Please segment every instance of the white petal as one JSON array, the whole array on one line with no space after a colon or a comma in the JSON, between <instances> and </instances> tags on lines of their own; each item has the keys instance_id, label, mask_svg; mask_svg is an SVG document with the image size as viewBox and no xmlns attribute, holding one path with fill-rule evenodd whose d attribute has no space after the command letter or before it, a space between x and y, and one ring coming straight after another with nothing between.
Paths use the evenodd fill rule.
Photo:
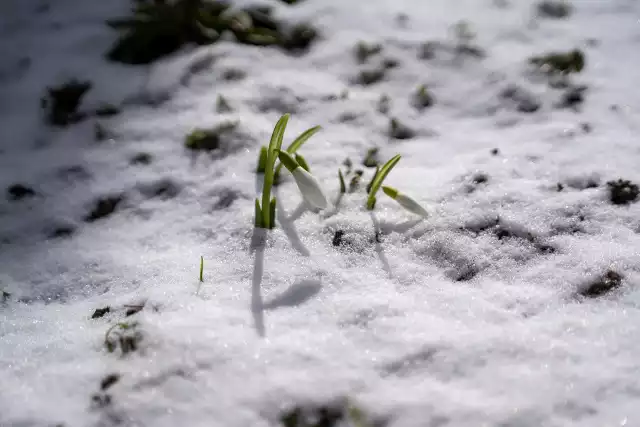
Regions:
<instances>
[{"instance_id":1,"label":"white petal","mask_svg":"<svg viewBox=\"0 0 640 427\"><path fill-rule=\"evenodd\" d=\"M317 180L309 173L299 166L292 173L300 191L306 201L313 206L322 209L326 208L328 206L328 202Z\"/></svg>"},{"instance_id":2,"label":"white petal","mask_svg":"<svg viewBox=\"0 0 640 427\"><path fill-rule=\"evenodd\" d=\"M399 193L395 200L402 206L407 210L420 216L424 217L428 217L428 212L419 204L413 199L403 194Z\"/></svg>"}]
</instances>

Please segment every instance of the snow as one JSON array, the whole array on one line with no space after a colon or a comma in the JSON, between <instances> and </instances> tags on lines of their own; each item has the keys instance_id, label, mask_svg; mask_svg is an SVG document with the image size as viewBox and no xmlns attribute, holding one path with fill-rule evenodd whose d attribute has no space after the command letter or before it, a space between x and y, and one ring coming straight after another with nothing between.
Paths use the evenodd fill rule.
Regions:
<instances>
[{"instance_id":1,"label":"snow","mask_svg":"<svg viewBox=\"0 0 640 427\"><path fill-rule=\"evenodd\" d=\"M640 426L640 334L639 203L621 206L609 204L606 182L620 178L639 182L637 138L640 98L636 92L640 4L634 0L574 1L574 14L560 21L533 17L534 3L467 0L382 0L363 2L307 0L291 7L274 1L278 14L292 20L309 19L323 35L306 56L289 56L276 49L241 46L230 41L184 50L144 68L107 63L102 56L116 36L103 21L127 12L129 2L51 2L10 0L0 3L0 141L0 190L18 182L33 187L36 196L17 201L0 198L0 287L12 295L0 308L0 426L277 426L283 411L297 405L322 405L348 398L372 420L394 426ZM398 153L403 158L384 183L411 195L432 214L421 221L380 192L375 213L365 211L365 191L345 195L336 210L317 214L299 208L301 197L290 176L277 189L279 227L269 234L265 248L251 249L254 200L262 183L254 173L259 147L267 142L276 120L285 112L292 113L284 144L312 125L324 127L301 150L332 202L338 197L337 170L348 156L358 169L367 149L378 145L383 162ZM82 105L90 109L106 102L124 106L121 115L99 120L110 132L106 141L94 141L94 118L59 130L43 124L38 102L46 89L73 77L94 82ZM578 47L586 52L587 66L573 81L589 86L580 112L555 107L562 93L528 71L527 57ZM452 25L467 19L486 58L418 60L418 47L424 40L452 41ZM191 155L183 146L184 136L193 129L226 121L239 120L239 141L221 153ZM124 355L105 351L106 329L122 321L137 321L143 338L137 351ZM610 269L624 276L621 288L599 298L581 299L575 293ZM533 114L520 113L498 95L510 83L530 91L543 105ZM367 86L352 84L359 70L372 66L386 56L401 62L379 83ZM125 195L114 214L89 224L83 220L99 197ZM383 53L358 66L352 48L360 41L383 43ZM418 113L409 99L419 85L425 83L436 99L435 106ZM391 116L417 131L416 138L395 141L387 136ZM222 93L236 111L217 115L214 102ZM222 76L225 69L243 69L246 79L226 82ZM100 392L100 381L113 372L121 377L108 391ZM389 118L376 109L381 94L391 96ZM205 256L204 282L197 294L199 256ZM137 153L150 153L151 165L131 164ZM50 238L61 225L74 229L69 237ZM145 304L141 312L125 318L126 305ZM102 318L90 319L94 310L107 306L113 310ZM343 246L332 246L335 230L344 230ZM95 394L111 396L108 405L91 400ZM409 16L405 26L396 21L398 12ZM487 182L473 183L478 174L487 174ZM373 172L366 168L362 188Z\"/></svg>"}]
</instances>

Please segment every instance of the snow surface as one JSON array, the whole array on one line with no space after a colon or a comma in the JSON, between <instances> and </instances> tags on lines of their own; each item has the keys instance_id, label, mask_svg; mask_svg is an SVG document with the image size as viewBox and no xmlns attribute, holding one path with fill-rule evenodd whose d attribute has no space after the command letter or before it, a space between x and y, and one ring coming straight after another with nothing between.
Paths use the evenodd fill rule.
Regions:
<instances>
[{"instance_id":1,"label":"snow surface","mask_svg":"<svg viewBox=\"0 0 640 427\"><path fill-rule=\"evenodd\" d=\"M37 195L20 201L0 200L0 288L13 294L0 308L0 426L276 426L283 409L349 398L373 420L395 426L640 426L640 204L610 205L605 182L620 178L640 181L638 62L640 47L640 2L632 0L578 0L569 19L537 19L529 1L448 0L306 1L292 7L274 1L278 14L292 20L309 19L324 35L306 56L289 56L276 49L241 46L228 41L201 48L187 48L146 68L108 64L102 56L116 37L103 20L127 13L128 1L103 2L12 0L0 2L0 189L17 182L32 186ZM358 166L368 148L378 145L382 159L403 155L387 182L416 197L432 214L421 222L381 194L374 215L364 210L365 192L345 195L336 212L312 213L298 208L301 198L290 178L277 189L280 226L269 236L266 249L251 251L253 201L259 186L254 171L259 146L267 142L275 121L284 112L293 113L285 140L316 124L324 128L301 150L333 201L338 193L337 169L347 156ZM124 105L122 115L100 120L111 135L105 142L93 141L94 119L54 131L42 121L38 103L46 88L74 77L94 82L82 105L88 108L107 102ZM580 112L555 107L562 92L529 74L528 57L577 47L587 52L587 67L574 80L589 86ZM418 46L425 40L452 41L452 24L467 19L488 57L417 59ZM241 141L221 154L191 156L183 147L183 136L193 129L230 120L239 120ZM143 336L139 350L124 356L104 350L104 334L111 324L135 319ZM575 292L611 269L624 276L622 288L600 298L579 299ZM508 84L518 84L543 101L540 111L521 114L498 96ZM352 82L358 71L388 56L401 62L380 83L363 87ZM390 140L387 133L389 118L376 110L381 94L391 96L390 114L418 131L415 139ZM126 195L115 214L90 224L82 221L96 199L113 193ZM359 40L383 43L383 53L358 66L352 52ZM432 108L418 113L409 100L418 85L427 84L437 100ZM122 376L109 390L111 404L91 402L103 378L113 372ZM224 94L236 111L223 115L215 113L216 95ZM244 80L227 83L221 76L230 67L248 73ZM141 151L152 155L151 165L131 164L130 159ZM205 256L204 283L196 295L199 255ZM510 236L501 239L490 227L498 216ZM49 238L61 225L76 230L67 238ZM144 304L144 310L125 319L125 305ZM101 319L90 319L94 310L108 305L113 311ZM346 245L332 246L334 231L343 229ZM486 183L473 184L478 173L489 176Z\"/></svg>"}]
</instances>

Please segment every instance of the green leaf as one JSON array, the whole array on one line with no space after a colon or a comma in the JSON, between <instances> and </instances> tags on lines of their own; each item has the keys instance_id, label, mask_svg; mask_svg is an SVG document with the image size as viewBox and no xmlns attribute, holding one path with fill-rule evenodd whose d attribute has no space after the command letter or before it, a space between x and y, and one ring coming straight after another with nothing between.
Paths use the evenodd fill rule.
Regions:
<instances>
[{"instance_id":1,"label":"green leaf","mask_svg":"<svg viewBox=\"0 0 640 427\"><path fill-rule=\"evenodd\" d=\"M321 130L321 126L315 126L305 131L296 138L289 146L286 151L291 154L293 154L309 139L316 133Z\"/></svg>"},{"instance_id":2,"label":"green leaf","mask_svg":"<svg viewBox=\"0 0 640 427\"><path fill-rule=\"evenodd\" d=\"M275 227L276 209L276 199L275 197L271 200L270 207L271 221L271 225L270 227L271 229Z\"/></svg>"},{"instance_id":3,"label":"green leaf","mask_svg":"<svg viewBox=\"0 0 640 427\"><path fill-rule=\"evenodd\" d=\"M275 152L275 150L280 150L283 140L284 133L290 116L288 113L282 116L276 124L270 140L269 149L270 154Z\"/></svg>"},{"instance_id":4,"label":"green leaf","mask_svg":"<svg viewBox=\"0 0 640 427\"><path fill-rule=\"evenodd\" d=\"M274 170L275 160L277 156L277 152L281 149L285 129L290 116L289 114L284 114L279 120L274 128L269 146L263 188L262 201L263 213L262 211L263 228L272 229L275 223L271 217L270 209L268 209L271 197L271 189L273 185L274 177Z\"/></svg>"},{"instance_id":5,"label":"green leaf","mask_svg":"<svg viewBox=\"0 0 640 427\"><path fill-rule=\"evenodd\" d=\"M369 194L373 184L373 183L378 175L380 170L380 166L376 166L376 168L375 172L370 181L367 185L366 190Z\"/></svg>"},{"instance_id":6,"label":"green leaf","mask_svg":"<svg viewBox=\"0 0 640 427\"><path fill-rule=\"evenodd\" d=\"M254 226L258 228L264 228L262 212L260 205L260 202L258 198L256 198L255 203L255 219Z\"/></svg>"},{"instance_id":7,"label":"green leaf","mask_svg":"<svg viewBox=\"0 0 640 427\"><path fill-rule=\"evenodd\" d=\"M203 282L203 275L204 261L203 256L201 256L200 261L199 277L199 281L202 282Z\"/></svg>"},{"instance_id":8,"label":"green leaf","mask_svg":"<svg viewBox=\"0 0 640 427\"><path fill-rule=\"evenodd\" d=\"M340 184L340 193L342 194L346 193L346 186L345 182L344 177L341 170L339 168L339 173L338 173Z\"/></svg>"},{"instance_id":9,"label":"green leaf","mask_svg":"<svg viewBox=\"0 0 640 427\"><path fill-rule=\"evenodd\" d=\"M257 173L264 173L266 169L268 154L268 150L266 146L262 146L260 150L257 168Z\"/></svg>"},{"instance_id":10,"label":"green leaf","mask_svg":"<svg viewBox=\"0 0 640 427\"><path fill-rule=\"evenodd\" d=\"M400 161L401 157L400 155L396 155L388 161L385 164L379 171L376 175L371 184L371 187L369 191L369 196L367 202L367 209L373 210L375 206L375 196L383 182L386 177L399 161Z\"/></svg>"}]
</instances>

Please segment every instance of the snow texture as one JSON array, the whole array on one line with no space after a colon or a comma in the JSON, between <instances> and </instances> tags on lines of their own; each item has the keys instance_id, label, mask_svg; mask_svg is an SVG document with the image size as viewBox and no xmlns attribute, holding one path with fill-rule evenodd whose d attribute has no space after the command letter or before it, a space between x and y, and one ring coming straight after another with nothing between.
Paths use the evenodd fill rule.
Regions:
<instances>
[{"instance_id":1,"label":"snow texture","mask_svg":"<svg viewBox=\"0 0 640 427\"><path fill-rule=\"evenodd\" d=\"M116 37L103 21L127 14L128 1L6 0L0 3L0 188L8 193L0 201L0 289L11 294L0 305L0 423L1 427L88 426L275 426L288 409L348 400L361 409L373 426L640 426L640 203L611 204L606 182L620 178L640 182L638 62L640 47L640 2L632 0L575 0L571 15L562 19L537 16L535 3L522 0L381 0L371 1L305 0L294 6L272 1L278 15L292 21L309 20L322 34L307 55L289 55L279 49L243 46L227 40L205 47L188 47L145 68L108 63L103 56ZM278 227L266 237L265 247L252 248L253 203L262 183L254 172L260 145L267 143L274 124L284 112L292 113L284 144L310 126L324 127L301 150L332 202L339 198L338 170L347 156L363 174L360 190L341 196L338 207L321 213L305 210L293 179L285 173L278 189ZM93 82L81 106L88 111L107 102L122 107L121 114L54 129L44 122L38 102L47 89L72 78ZM566 89L549 86L548 77L531 69L528 57L576 48L586 52L586 69L570 77L573 85L587 85L583 102L573 108L560 107ZM365 187L374 170L360 166L367 150L378 146L381 162L401 153L402 159L385 183L411 195L431 213L421 221L380 192L374 213L365 210ZM213 126L231 120L239 126L220 150L192 152L184 148L184 137L195 128ZM119 322L138 322L128 333L137 348L125 354L105 350L105 332ZM476 35L470 43L486 51L456 51L455 25L462 20ZM353 52L359 41L384 46L360 65ZM433 105L419 110L411 100L421 83L433 94ZM359 72L379 69L386 59L388 67L379 83L361 84ZM588 298L585 289L608 274L613 290ZM395 118L413 134L390 137L390 118ZM221 114L215 111L217 95L225 96L234 111ZM199 256L204 255L204 284L198 281ZM379 98L389 96L388 113L379 112ZM107 133L95 141L96 122ZM111 311L92 319L93 311L106 307Z\"/></svg>"}]
</instances>

